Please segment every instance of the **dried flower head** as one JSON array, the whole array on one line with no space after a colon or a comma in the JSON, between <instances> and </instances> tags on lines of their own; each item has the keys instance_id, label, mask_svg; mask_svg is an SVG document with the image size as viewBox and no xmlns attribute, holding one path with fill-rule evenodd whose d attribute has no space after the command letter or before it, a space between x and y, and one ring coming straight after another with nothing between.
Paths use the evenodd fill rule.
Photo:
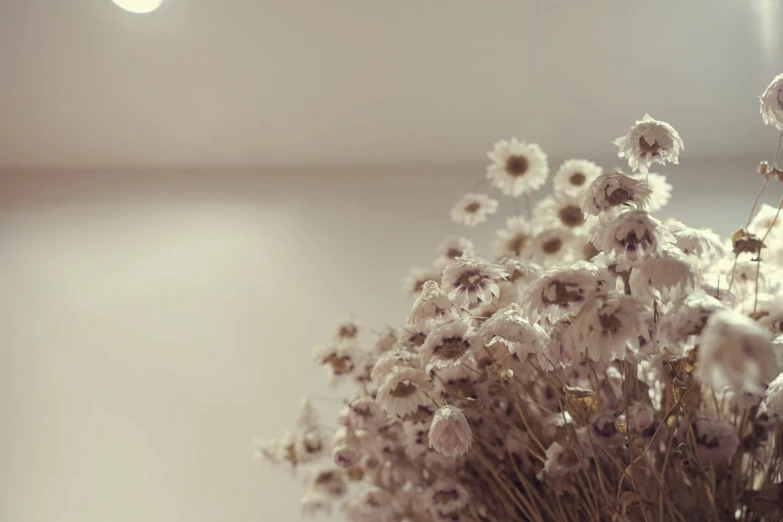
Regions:
<instances>
[{"instance_id":1,"label":"dried flower head","mask_svg":"<svg viewBox=\"0 0 783 522\"><path fill-rule=\"evenodd\" d=\"M483 194L468 193L458 200L455 204L450 213L452 221L468 226L475 226L486 221L488 215L497 213L498 201L491 198Z\"/></svg>"},{"instance_id":2,"label":"dried flower head","mask_svg":"<svg viewBox=\"0 0 783 522\"><path fill-rule=\"evenodd\" d=\"M411 267L409 274L405 279L403 287L404 292L411 295L419 295L424 285L427 281L432 281L439 282L441 278L441 271L432 268Z\"/></svg>"},{"instance_id":3,"label":"dried flower head","mask_svg":"<svg viewBox=\"0 0 783 522\"><path fill-rule=\"evenodd\" d=\"M438 256L436 260L436 266L442 268L443 266L453 262L464 255L473 255L475 252L475 247L471 241L461 236L453 236L445 239L437 247L436 252Z\"/></svg>"},{"instance_id":4,"label":"dried flower head","mask_svg":"<svg viewBox=\"0 0 783 522\"><path fill-rule=\"evenodd\" d=\"M646 174L639 173L630 175L636 179L645 182L650 190L650 197L645 209L651 213L656 212L666 206L670 200L673 187L667 181L666 176L655 173L648 173Z\"/></svg>"},{"instance_id":5,"label":"dried flower head","mask_svg":"<svg viewBox=\"0 0 783 522\"><path fill-rule=\"evenodd\" d=\"M424 371L414 368L397 367L388 374L384 382L378 389L376 401L388 414L402 417L416 411L421 406L428 402L427 392L432 390L432 384Z\"/></svg>"},{"instance_id":6,"label":"dried flower head","mask_svg":"<svg viewBox=\"0 0 783 522\"><path fill-rule=\"evenodd\" d=\"M532 238L523 253L523 257L535 263L546 267L575 260L577 256L578 236L569 229L562 227L545 229L541 231Z\"/></svg>"},{"instance_id":7,"label":"dried flower head","mask_svg":"<svg viewBox=\"0 0 783 522\"><path fill-rule=\"evenodd\" d=\"M783 131L783 73L775 77L771 83L769 84L760 98L760 113L765 124L773 126L779 130Z\"/></svg>"},{"instance_id":8,"label":"dried flower head","mask_svg":"<svg viewBox=\"0 0 783 522\"><path fill-rule=\"evenodd\" d=\"M665 122L655 120L649 114L645 114L643 118L631 127L627 135L616 139L613 143L619 147L618 156L627 159L630 167L645 174L653 162L664 164L668 161L677 164L680 150L685 148L679 135L672 126Z\"/></svg>"},{"instance_id":9,"label":"dried flower head","mask_svg":"<svg viewBox=\"0 0 783 522\"><path fill-rule=\"evenodd\" d=\"M657 255L649 256L634 266L629 278L629 284L632 294L640 298L668 301L673 296L679 296L696 288L698 278L696 269L692 262L678 249L671 245L662 245Z\"/></svg>"},{"instance_id":10,"label":"dried flower head","mask_svg":"<svg viewBox=\"0 0 783 522\"><path fill-rule=\"evenodd\" d=\"M549 170L546 153L537 145L512 138L508 140L501 140L495 144L492 151L487 154L492 163L487 168L487 178L506 195L516 197L537 190L545 183Z\"/></svg>"},{"instance_id":11,"label":"dried flower head","mask_svg":"<svg viewBox=\"0 0 783 522\"><path fill-rule=\"evenodd\" d=\"M497 239L495 243L495 250L498 256L509 256L520 257L534 234L534 229L524 217L516 216L507 219L506 228L497 230Z\"/></svg>"},{"instance_id":12,"label":"dried flower head","mask_svg":"<svg viewBox=\"0 0 783 522\"><path fill-rule=\"evenodd\" d=\"M629 206L639 209L644 209L649 203L651 191L648 185L645 181L628 176L618 171L601 174L595 178L582 196L581 207L586 214L597 216L609 210L621 209Z\"/></svg>"},{"instance_id":13,"label":"dried flower head","mask_svg":"<svg viewBox=\"0 0 783 522\"><path fill-rule=\"evenodd\" d=\"M441 288L448 293L448 298L457 305L463 308L467 308L478 301L488 302L499 295L498 282L505 279L507 274L502 268L475 257L469 256L462 256L443 270Z\"/></svg>"},{"instance_id":14,"label":"dried flower head","mask_svg":"<svg viewBox=\"0 0 783 522\"><path fill-rule=\"evenodd\" d=\"M409 318L409 324L420 325L425 323L429 320L439 320L455 317L455 308L447 296L440 288L437 282L433 281L426 281L422 288L421 293L413 305Z\"/></svg>"},{"instance_id":15,"label":"dried flower head","mask_svg":"<svg viewBox=\"0 0 783 522\"><path fill-rule=\"evenodd\" d=\"M540 316L549 316L556 318L576 313L587 299L599 293L608 291L613 285L613 277L605 270L585 261L579 261L570 266L552 268L530 284L525 293L522 301L527 307L526 312L533 318Z\"/></svg>"},{"instance_id":16,"label":"dried flower head","mask_svg":"<svg viewBox=\"0 0 783 522\"><path fill-rule=\"evenodd\" d=\"M645 210L624 210L594 236L594 242L603 252L611 252L615 254L622 268L634 265L648 256L657 254L665 242L673 242L673 238L661 222L651 216Z\"/></svg>"},{"instance_id":17,"label":"dried flower head","mask_svg":"<svg viewBox=\"0 0 783 522\"><path fill-rule=\"evenodd\" d=\"M428 436L431 447L441 454L447 457L454 457L463 455L468 452L472 444L472 430L462 410L454 406L444 404L435 413Z\"/></svg>"},{"instance_id":18,"label":"dried flower head","mask_svg":"<svg viewBox=\"0 0 783 522\"><path fill-rule=\"evenodd\" d=\"M566 228L576 232L585 228L586 218L581 206L581 199L579 195L555 194L554 196L545 198L539 201L535 209L535 215L538 221L542 226L551 228L558 227Z\"/></svg>"},{"instance_id":19,"label":"dried flower head","mask_svg":"<svg viewBox=\"0 0 783 522\"><path fill-rule=\"evenodd\" d=\"M444 324L433 330L428 336L420 351L423 365L427 373L434 369L441 369L456 366L474 361L470 351L473 340L473 329L467 321L455 320Z\"/></svg>"}]
</instances>

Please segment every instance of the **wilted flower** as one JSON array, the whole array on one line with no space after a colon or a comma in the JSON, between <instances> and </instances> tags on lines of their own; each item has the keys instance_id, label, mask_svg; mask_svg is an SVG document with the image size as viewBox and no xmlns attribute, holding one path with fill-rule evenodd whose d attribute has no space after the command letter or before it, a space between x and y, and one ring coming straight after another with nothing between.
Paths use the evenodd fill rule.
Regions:
<instances>
[{"instance_id":1,"label":"wilted flower","mask_svg":"<svg viewBox=\"0 0 783 522\"><path fill-rule=\"evenodd\" d=\"M335 447L332 452L332 461L339 467L345 469L351 468L356 462L357 455L355 451L346 444L342 444Z\"/></svg>"},{"instance_id":2,"label":"wilted flower","mask_svg":"<svg viewBox=\"0 0 783 522\"><path fill-rule=\"evenodd\" d=\"M611 209L620 209L628 206L643 210L648 205L651 192L647 183L643 180L636 179L618 171L602 174L594 179L582 197L581 207L586 214L597 216Z\"/></svg>"},{"instance_id":3,"label":"wilted flower","mask_svg":"<svg viewBox=\"0 0 783 522\"><path fill-rule=\"evenodd\" d=\"M602 168L591 161L575 159L571 159L564 162L553 176L554 190L556 194L561 194L573 196L581 196L596 177L602 174Z\"/></svg>"},{"instance_id":4,"label":"wilted flower","mask_svg":"<svg viewBox=\"0 0 783 522\"><path fill-rule=\"evenodd\" d=\"M715 312L726 309L726 305L700 289L685 295L664 315L661 321L661 337L669 344L669 349L682 355L682 347L690 348L693 338L700 335L710 316Z\"/></svg>"},{"instance_id":5,"label":"wilted flower","mask_svg":"<svg viewBox=\"0 0 783 522\"><path fill-rule=\"evenodd\" d=\"M409 318L409 324L420 325L424 324L427 320L448 318L454 316L456 312L453 305L446 294L441 290L437 282L433 281L426 281L423 286L420 294L413 306Z\"/></svg>"},{"instance_id":6,"label":"wilted flower","mask_svg":"<svg viewBox=\"0 0 783 522\"><path fill-rule=\"evenodd\" d=\"M506 195L515 197L538 189L545 183L549 170L546 155L538 145L511 138L511 140L502 140L496 143L488 156L492 162L487 168L487 178Z\"/></svg>"},{"instance_id":7,"label":"wilted flower","mask_svg":"<svg viewBox=\"0 0 783 522\"><path fill-rule=\"evenodd\" d=\"M697 283L697 275L696 268L680 250L671 245L662 245L656 256L649 256L635 265L630 275L629 284L632 294L640 298L651 299L657 298L668 301L672 295L676 296L694 289Z\"/></svg>"},{"instance_id":8,"label":"wilted flower","mask_svg":"<svg viewBox=\"0 0 783 522\"><path fill-rule=\"evenodd\" d=\"M419 406L425 404L428 399L426 393L432 389L430 381L424 371L414 368L402 368L398 367L388 374L385 380L378 389L376 400L381 407L390 415L403 416L416 411Z\"/></svg>"},{"instance_id":9,"label":"wilted flower","mask_svg":"<svg viewBox=\"0 0 783 522\"><path fill-rule=\"evenodd\" d=\"M765 90L760 99L760 113L765 124L773 126L779 130L783 131L783 73L775 77Z\"/></svg>"},{"instance_id":10,"label":"wilted flower","mask_svg":"<svg viewBox=\"0 0 783 522\"><path fill-rule=\"evenodd\" d=\"M451 220L469 226L475 226L486 221L489 214L496 214L499 202L483 194L476 194L470 193L465 195L456 202L450 213Z\"/></svg>"},{"instance_id":11,"label":"wilted flower","mask_svg":"<svg viewBox=\"0 0 783 522\"><path fill-rule=\"evenodd\" d=\"M472 430L462 410L454 406L445 405L436 410L428 435L430 446L439 453L447 457L454 457L463 455L470 449L472 442Z\"/></svg>"},{"instance_id":12,"label":"wilted flower","mask_svg":"<svg viewBox=\"0 0 783 522\"><path fill-rule=\"evenodd\" d=\"M618 215L598 232L594 239L595 245L605 252L612 252L625 264L633 266L641 259L658 252L664 242L672 242L673 239L661 222L651 216L645 210L626 210Z\"/></svg>"},{"instance_id":13,"label":"wilted flower","mask_svg":"<svg viewBox=\"0 0 783 522\"><path fill-rule=\"evenodd\" d=\"M684 149L683 143L677 132L667 123L653 119L648 113L642 119L632 126L627 135L616 139L613 143L619 147L618 157L627 159L631 168L646 173L653 162L664 164L668 161L677 164L680 150Z\"/></svg>"},{"instance_id":14,"label":"wilted flower","mask_svg":"<svg viewBox=\"0 0 783 522\"><path fill-rule=\"evenodd\" d=\"M601 269L590 263L583 261L579 261L570 266L553 268L531 283L524 294L522 301L527 307L527 313L534 318L540 315L559 317L564 315L576 313L588 298L598 293L608 291L613 286L613 277L605 270Z\"/></svg>"},{"instance_id":15,"label":"wilted flower","mask_svg":"<svg viewBox=\"0 0 783 522\"><path fill-rule=\"evenodd\" d=\"M507 274L501 267L471 256L463 256L454 263L446 267L443 272L441 286L444 291L448 293L448 297L457 305L466 308L477 301L488 302L499 295L498 282L506 278Z\"/></svg>"},{"instance_id":16,"label":"wilted flower","mask_svg":"<svg viewBox=\"0 0 783 522\"><path fill-rule=\"evenodd\" d=\"M734 310L721 310L711 314L701 335L699 356L700 360L696 373L703 382L717 390L729 386L738 391L761 392L780 372L778 359L774 353L770 333L764 329L751 319Z\"/></svg>"},{"instance_id":17,"label":"wilted flower","mask_svg":"<svg viewBox=\"0 0 783 522\"><path fill-rule=\"evenodd\" d=\"M537 353L549 340L545 330L537 324L531 323L524 317L520 308L515 303L494 314L478 328L474 337L473 350L480 351L485 345L499 343L506 346L509 353L515 353L521 357L530 353Z\"/></svg>"}]
</instances>

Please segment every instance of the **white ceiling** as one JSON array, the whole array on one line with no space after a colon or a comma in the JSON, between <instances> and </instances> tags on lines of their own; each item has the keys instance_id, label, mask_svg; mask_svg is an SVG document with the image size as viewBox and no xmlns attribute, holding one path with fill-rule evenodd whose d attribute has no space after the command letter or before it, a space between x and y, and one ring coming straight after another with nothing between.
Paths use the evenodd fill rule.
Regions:
<instances>
[{"instance_id":1,"label":"white ceiling","mask_svg":"<svg viewBox=\"0 0 783 522\"><path fill-rule=\"evenodd\" d=\"M783 70L783 7L780 0L613 0L485 1L465 0L167 0L163 10L150 15L131 15L105 0L1 0L0 9L0 168L295 166L479 161L494 140L509 135L537 141L553 155L606 156L615 152L609 142L646 112L671 123L683 134L687 156L766 154L774 147L775 132L762 126L757 98L772 77Z\"/></svg>"}]
</instances>

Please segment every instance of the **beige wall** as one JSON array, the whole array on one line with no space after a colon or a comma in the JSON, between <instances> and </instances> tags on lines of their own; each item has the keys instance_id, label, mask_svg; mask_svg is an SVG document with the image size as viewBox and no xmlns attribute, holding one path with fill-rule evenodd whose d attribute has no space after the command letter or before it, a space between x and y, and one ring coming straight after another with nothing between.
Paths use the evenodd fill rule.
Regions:
<instances>
[{"instance_id":1,"label":"beige wall","mask_svg":"<svg viewBox=\"0 0 783 522\"><path fill-rule=\"evenodd\" d=\"M333 320L350 311L377 328L402 319L407 305L399 287L410 264L429 262L434 243L460 228L447 222L449 204L481 177L482 167L261 173L182 173L4 174L0 181L0 477L0 522L216 522L297 521L300 486L286 471L273 469L251 459L251 438L277 436L291 425L302 394L338 395L327 388L320 370L310 366L310 348L328 337ZM754 160L710 164L686 162L681 167L665 169L675 187L675 197L666 213L725 234L742 225L758 185ZM492 226L473 231L483 249L491 243ZM767 200L776 202L783 186L775 183Z\"/></svg>"}]
</instances>

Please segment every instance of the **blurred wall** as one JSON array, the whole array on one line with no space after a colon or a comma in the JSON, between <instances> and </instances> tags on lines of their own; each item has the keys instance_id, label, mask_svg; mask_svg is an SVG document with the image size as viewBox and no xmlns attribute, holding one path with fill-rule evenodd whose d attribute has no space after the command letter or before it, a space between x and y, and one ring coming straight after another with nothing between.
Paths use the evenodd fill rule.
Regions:
<instances>
[{"instance_id":1,"label":"blurred wall","mask_svg":"<svg viewBox=\"0 0 783 522\"><path fill-rule=\"evenodd\" d=\"M482 178L483 166L258 172L76 173L4 173L0 183L0 522L299 521L298 499L303 487L286 471L252 460L252 438L274 438L292 426L301 395L341 395L328 389L320 369L310 365L310 348L329 337L334 320L350 312L358 315L370 329L403 321L409 303L399 289L410 265L429 263L436 242L463 229L447 220L450 204ZM743 225L760 182L752 159L709 163L684 160L683 166L662 169L675 187L674 199L660 215L677 217L693 226L709 226L724 235ZM490 247L495 226L487 225L467 231L484 253ZM783 192L783 185L774 182L765 200L774 204ZM505 203L500 214L510 215L514 208ZM325 402L324 410L334 413L335 405Z\"/></svg>"}]
</instances>

